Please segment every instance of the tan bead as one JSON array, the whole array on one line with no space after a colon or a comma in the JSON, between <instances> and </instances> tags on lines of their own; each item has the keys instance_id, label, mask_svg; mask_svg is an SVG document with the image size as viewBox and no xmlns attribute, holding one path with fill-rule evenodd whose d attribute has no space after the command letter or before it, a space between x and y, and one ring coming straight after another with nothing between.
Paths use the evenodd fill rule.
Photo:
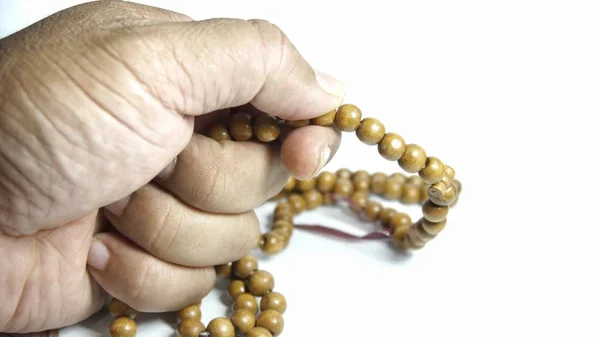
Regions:
<instances>
[{"instance_id":1,"label":"tan bead","mask_svg":"<svg viewBox=\"0 0 600 337\"><path fill-rule=\"evenodd\" d=\"M418 175L410 175L412 176L408 177L406 183L410 184L419 185L423 185L423 181L421 179Z\"/></svg>"},{"instance_id":2,"label":"tan bead","mask_svg":"<svg viewBox=\"0 0 600 337\"><path fill-rule=\"evenodd\" d=\"M407 176L399 172L397 172L393 174L387 179L390 179L398 182L402 184L404 184L407 180Z\"/></svg>"},{"instance_id":3,"label":"tan bead","mask_svg":"<svg viewBox=\"0 0 600 337\"><path fill-rule=\"evenodd\" d=\"M406 145L405 140L398 134L391 132L386 133L378 144L378 151L381 156L385 159L391 161L397 161L401 158L404 153L406 149Z\"/></svg>"},{"instance_id":4,"label":"tan bead","mask_svg":"<svg viewBox=\"0 0 600 337\"><path fill-rule=\"evenodd\" d=\"M362 192L355 192L350 196L352 210L358 213L362 212L362 211L367 205L368 200L368 196L366 193Z\"/></svg>"},{"instance_id":5,"label":"tan bead","mask_svg":"<svg viewBox=\"0 0 600 337\"><path fill-rule=\"evenodd\" d=\"M236 113L231 115L229 119L227 124L230 135L233 140L238 141L247 141L251 139L254 134L251 118L250 114L244 113Z\"/></svg>"},{"instance_id":6,"label":"tan bead","mask_svg":"<svg viewBox=\"0 0 600 337\"><path fill-rule=\"evenodd\" d=\"M184 319L179 323L176 331L178 337L198 337L202 332L207 329L201 321L193 319Z\"/></svg>"},{"instance_id":7,"label":"tan bead","mask_svg":"<svg viewBox=\"0 0 600 337\"><path fill-rule=\"evenodd\" d=\"M228 288L228 292L230 296L230 298L234 300L240 295L246 292L246 285L244 281L242 280L233 280L229 283Z\"/></svg>"},{"instance_id":8,"label":"tan bead","mask_svg":"<svg viewBox=\"0 0 600 337\"><path fill-rule=\"evenodd\" d=\"M231 276L232 270L232 264L230 263L226 263L228 264L224 264L216 266L215 265L215 269L216 275L220 278L228 278Z\"/></svg>"},{"instance_id":9,"label":"tan bead","mask_svg":"<svg viewBox=\"0 0 600 337\"><path fill-rule=\"evenodd\" d=\"M261 114L258 118L254 124L254 133L259 140L263 142L271 142L275 140L280 136L281 130L276 120L271 116L265 114Z\"/></svg>"},{"instance_id":10,"label":"tan bead","mask_svg":"<svg viewBox=\"0 0 600 337\"><path fill-rule=\"evenodd\" d=\"M117 317L119 317L124 316L133 319L136 317L137 312L133 309L123 302L115 298L113 298L109 306L109 312L112 316Z\"/></svg>"},{"instance_id":11,"label":"tan bead","mask_svg":"<svg viewBox=\"0 0 600 337\"><path fill-rule=\"evenodd\" d=\"M416 173L422 169L425 165L427 158L426 152L419 146L415 144L408 144L402 156L398 161L399 166L405 171L409 173Z\"/></svg>"},{"instance_id":12,"label":"tan bead","mask_svg":"<svg viewBox=\"0 0 600 337\"><path fill-rule=\"evenodd\" d=\"M336 115L336 110L333 110L321 116L311 119L311 124L321 126L328 127L332 125L334 123Z\"/></svg>"},{"instance_id":13,"label":"tan bead","mask_svg":"<svg viewBox=\"0 0 600 337\"><path fill-rule=\"evenodd\" d=\"M293 209L292 205L288 202L287 201L285 202L280 202L275 208L274 212L276 215L279 214L286 213L293 214Z\"/></svg>"},{"instance_id":14,"label":"tan bead","mask_svg":"<svg viewBox=\"0 0 600 337\"><path fill-rule=\"evenodd\" d=\"M282 314L275 310L265 310L260 313L256 322L257 326L262 327L268 330L275 337L281 334L284 328L284 320Z\"/></svg>"},{"instance_id":15,"label":"tan bead","mask_svg":"<svg viewBox=\"0 0 600 337\"><path fill-rule=\"evenodd\" d=\"M260 307L261 311L272 310L278 311L279 313L284 314L287 308L287 302L284 296L277 292L270 292L261 298Z\"/></svg>"},{"instance_id":16,"label":"tan bead","mask_svg":"<svg viewBox=\"0 0 600 337\"><path fill-rule=\"evenodd\" d=\"M323 201L323 205L328 206L328 205L332 205L334 204L334 200L332 194L328 193L324 195Z\"/></svg>"},{"instance_id":17,"label":"tan bead","mask_svg":"<svg viewBox=\"0 0 600 337\"><path fill-rule=\"evenodd\" d=\"M265 254L270 255L274 255L282 251L283 249L284 248L288 246L291 239L292 234L292 230L288 228L280 228L278 229L273 229L271 232L280 237L283 242L283 248L282 248L278 251L277 251L273 249L268 252L265 252Z\"/></svg>"},{"instance_id":18,"label":"tan bead","mask_svg":"<svg viewBox=\"0 0 600 337\"><path fill-rule=\"evenodd\" d=\"M273 255L281 252L285 248L286 238L282 235L280 233L271 231L263 235L264 242L260 249L266 254L269 255Z\"/></svg>"},{"instance_id":19,"label":"tan bead","mask_svg":"<svg viewBox=\"0 0 600 337\"><path fill-rule=\"evenodd\" d=\"M362 116L362 112L357 106L350 104L344 104L337 109L337 113L334 122L336 127L340 130L346 132L352 132L356 130L359 126L361 122Z\"/></svg>"},{"instance_id":20,"label":"tan bead","mask_svg":"<svg viewBox=\"0 0 600 337\"><path fill-rule=\"evenodd\" d=\"M435 204L439 206L446 206L450 205L454 203L457 197L456 189L454 184L447 188L441 181L431 186L428 191L429 191L430 200Z\"/></svg>"},{"instance_id":21,"label":"tan bead","mask_svg":"<svg viewBox=\"0 0 600 337\"><path fill-rule=\"evenodd\" d=\"M367 145L377 145L383 138L385 134L385 127L382 122L375 118L367 117L362 120L359 126L356 130L356 135L360 141Z\"/></svg>"},{"instance_id":22,"label":"tan bead","mask_svg":"<svg viewBox=\"0 0 600 337\"><path fill-rule=\"evenodd\" d=\"M387 226L391 217L397 213L398 213L395 209L388 207L382 210L379 216L379 218L381 222L384 226Z\"/></svg>"},{"instance_id":23,"label":"tan bead","mask_svg":"<svg viewBox=\"0 0 600 337\"><path fill-rule=\"evenodd\" d=\"M289 194L288 201L292 206L294 213L297 214L303 212L306 208L306 201L301 195L296 193Z\"/></svg>"},{"instance_id":24,"label":"tan bead","mask_svg":"<svg viewBox=\"0 0 600 337\"><path fill-rule=\"evenodd\" d=\"M296 179L292 177L289 177L283 190L287 192L292 192L295 188L296 183Z\"/></svg>"},{"instance_id":25,"label":"tan bead","mask_svg":"<svg viewBox=\"0 0 600 337\"><path fill-rule=\"evenodd\" d=\"M375 172L371 177L371 179L370 184L372 193L378 194L379 195L383 194L385 191L386 184L388 179L387 177L384 173L380 172Z\"/></svg>"},{"instance_id":26,"label":"tan bead","mask_svg":"<svg viewBox=\"0 0 600 337\"><path fill-rule=\"evenodd\" d=\"M208 325L207 329L210 333L212 337L235 337L235 329L231 321L226 318L221 317L213 319Z\"/></svg>"},{"instance_id":27,"label":"tan bead","mask_svg":"<svg viewBox=\"0 0 600 337\"><path fill-rule=\"evenodd\" d=\"M271 273L263 270L259 270L250 275L247 283L249 292L256 296L263 296L274 289L274 279Z\"/></svg>"},{"instance_id":28,"label":"tan bead","mask_svg":"<svg viewBox=\"0 0 600 337\"><path fill-rule=\"evenodd\" d=\"M201 321L202 315L201 310L198 304L192 304L178 311L178 316L177 318L178 322L185 321L183 320L190 319L200 321Z\"/></svg>"},{"instance_id":29,"label":"tan bead","mask_svg":"<svg viewBox=\"0 0 600 337\"><path fill-rule=\"evenodd\" d=\"M375 201L368 201L366 206L364 210L364 215L368 220L373 221L377 221L380 213L381 212L383 208L381 204Z\"/></svg>"},{"instance_id":30,"label":"tan bead","mask_svg":"<svg viewBox=\"0 0 600 337\"><path fill-rule=\"evenodd\" d=\"M245 333L251 329L255 327L256 321L256 313L245 310L237 310L232 314L231 321L235 328L237 328L240 332Z\"/></svg>"},{"instance_id":31,"label":"tan bead","mask_svg":"<svg viewBox=\"0 0 600 337\"><path fill-rule=\"evenodd\" d=\"M427 220L431 222L439 222L445 219L449 212L449 206L439 206L428 200L423 204L422 209L423 217Z\"/></svg>"},{"instance_id":32,"label":"tan bead","mask_svg":"<svg viewBox=\"0 0 600 337\"><path fill-rule=\"evenodd\" d=\"M389 178L386 182L385 189L385 190L383 194L384 198L391 200L396 200L400 198L402 190L402 183L401 183L394 179Z\"/></svg>"},{"instance_id":33,"label":"tan bead","mask_svg":"<svg viewBox=\"0 0 600 337\"><path fill-rule=\"evenodd\" d=\"M258 262L256 258L250 255L248 255L234 262L232 266L234 274L240 278L245 279L258 269Z\"/></svg>"},{"instance_id":34,"label":"tan bead","mask_svg":"<svg viewBox=\"0 0 600 337\"><path fill-rule=\"evenodd\" d=\"M281 219L277 219L273 224L273 229L282 228L288 228L292 229L293 227L294 226L292 221L288 220Z\"/></svg>"},{"instance_id":35,"label":"tan bead","mask_svg":"<svg viewBox=\"0 0 600 337\"><path fill-rule=\"evenodd\" d=\"M412 221L410 217L407 213L401 212L397 212L389 218L389 220L387 224L387 227L392 231L393 231L397 228L408 228L412 225Z\"/></svg>"},{"instance_id":36,"label":"tan bead","mask_svg":"<svg viewBox=\"0 0 600 337\"><path fill-rule=\"evenodd\" d=\"M323 194L318 191L313 189L303 193L303 196L306 201L306 209L309 210L313 210L317 208L322 205L323 199Z\"/></svg>"},{"instance_id":37,"label":"tan bead","mask_svg":"<svg viewBox=\"0 0 600 337\"><path fill-rule=\"evenodd\" d=\"M419 176L424 183L429 184L435 184L441 180L445 172L445 166L441 160L436 157L431 156L427 158L425 165L419 172Z\"/></svg>"},{"instance_id":38,"label":"tan bead","mask_svg":"<svg viewBox=\"0 0 600 337\"><path fill-rule=\"evenodd\" d=\"M286 121L286 124L291 127L294 128L298 128L303 127L309 125L311 121L306 119L302 120L288 121Z\"/></svg>"},{"instance_id":39,"label":"tan bead","mask_svg":"<svg viewBox=\"0 0 600 337\"><path fill-rule=\"evenodd\" d=\"M293 223L293 216L294 218L293 212L283 212L279 213L276 213L274 217L274 220L275 222L280 221L284 221L288 222Z\"/></svg>"},{"instance_id":40,"label":"tan bead","mask_svg":"<svg viewBox=\"0 0 600 337\"><path fill-rule=\"evenodd\" d=\"M246 333L245 337L273 337L273 336L270 331L262 327L254 327Z\"/></svg>"},{"instance_id":41,"label":"tan bead","mask_svg":"<svg viewBox=\"0 0 600 337\"><path fill-rule=\"evenodd\" d=\"M355 192L365 192L369 191L370 186L370 182L369 178L364 179L362 178L358 179L353 179L353 187Z\"/></svg>"},{"instance_id":42,"label":"tan bead","mask_svg":"<svg viewBox=\"0 0 600 337\"><path fill-rule=\"evenodd\" d=\"M115 319L110 325L109 330L111 337L135 337L137 330L137 326L135 322L128 317L122 316Z\"/></svg>"},{"instance_id":43,"label":"tan bead","mask_svg":"<svg viewBox=\"0 0 600 337\"><path fill-rule=\"evenodd\" d=\"M418 203L421 199L421 189L419 185L407 183L403 185L402 186L402 192L400 197L400 201L405 204L414 204Z\"/></svg>"},{"instance_id":44,"label":"tan bead","mask_svg":"<svg viewBox=\"0 0 600 337\"><path fill-rule=\"evenodd\" d=\"M410 229L410 225L408 226L400 225L395 227L390 231L392 232L392 236L394 240L398 240L402 239L405 235L407 235Z\"/></svg>"},{"instance_id":45,"label":"tan bead","mask_svg":"<svg viewBox=\"0 0 600 337\"><path fill-rule=\"evenodd\" d=\"M222 124L215 124L210 127L207 131L206 135L210 138L218 141L225 140L231 140L231 138L228 130L226 126Z\"/></svg>"},{"instance_id":46,"label":"tan bead","mask_svg":"<svg viewBox=\"0 0 600 337\"><path fill-rule=\"evenodd\" d=\"M457 192L457 194L460 194L462 191L462 184L459 180L455 179L454 179L452 183L455 188Z\"/></svg>"},{"instance_id":47,"label":"tan bead","mask_svg":"<svg viewBox=\"0 0 600 337\"><path fill-rule=\"evenodd\" d=\"M316 185L316 179L314 178L308 178L310 179L302 180L298 180L296 184L296 190L303 192L305 192L314 189Z\"/></svg>"},{"instance_id":48,"label":"tan bead","mask_svg":"<svg viewBox=\"0 0 600 337\"><path fill-rule=\"evenodd\" d=\"M422 227L424 231L432 235L436 235L442 231L445 228L447 220L445 219L441 221L437 222L432 222L428 220L423 218L421 221Z\"/></svg>"},{"instance_id":49,"label":"tan bead","mask_svg":"<svg viewBox=\"0 0 600 337\"><path fill-rule=\"evenodd\" d=\"M422 240L417 236L416 231L417 230L409 230L409 232L407 234L407 239L411 242L413 246L412 248L414 249L418 249L424 247L424 246L426 243L426 242Z\"/></svg>"},{"instance_id":50,"label":"tan bead","mask_svg":"<svg viewBox=\"0 0 600 337\"><path fill-rule=\"evenodd\" d=\"M410 229L415 231L415 235L422 241L424 242L428 242L435 238L437 234L431 234L427 232L424 228L424 226L422 220L419 220L416 225L412 228Z\"/></svg>"},{"instance_id":51,"label":"tan bead","mask_svg":"<svg viewBox=\"0 0 600 337\"><path fill-rule=\"evenodd\" d=\"M445 170L442 178L440 181L446 185L446 187L449 187L452 183L455 177L455 172L453 168L447 165L445 165Z\"/></svg>"},{"instance_id":52,"label":"tan bead","mask_svg":"<svg viewBox=\"0 0 600 337\"><path fill-rule=\"evenodd\" d=\"M359 170L355 172L354 172L351 177L352 181L360 180L364 179L366 180L370 180L370 176L368 172L365 170Z\"/></svg>"},{"instance_id":53,"label":"tan bead","mask_svg":"<svg viewBox=\"0 0 600 337\"><path fill-rule=\"evenodd\" d=\"M428 188L429 190L430 185L424 184L422 184L421 187L419 203L423 203L429 199L429 194Z\"/></svg>"},{"instance_id":54,"label":"tan bead","mask_svg":"<svg viewBox=\"0 0 600 337\"><path fill-rule=\"evenodd\" d=\"M336 177L334 173L327 171L323 171L318 175L316 183L316 187L319 191L323 193L327 193L331 191L335 185Z\"/></svg>"},{"instance_id":55,"label":"tan bead","mask_svg":"<svg viewBox=\"0 0 600 337\"><path fill-rule=\"evenodd\" d=\"M339 179L351 179L352 175L352 173L349 169L343 168L342 169L338 169L336 172L336 177Z\"/></svg>"},{"instance_id":56,"label":"tan bead","mask_svg":"<svg viewBox=\"0 0 600 337\"><path fill-rule=\"evenodd\" d=\"M346 179L338 178L334 186L333 193L341 197L350 197L353 192L353 185L350 179Z\"/></svg>"},{"instance_id":57,"label":"tan bead","mask_svg":"<svg viewBox=\"0 0 600 337\"><path fill-rule=\"evenodd\" d=\"M253 313L257 313L258 309L258 305L257 300L252 294L248 293L242 293L235 298L233 305L233 309L236 310L245 310L249 311Z\"/></svg>"}]
</instances>

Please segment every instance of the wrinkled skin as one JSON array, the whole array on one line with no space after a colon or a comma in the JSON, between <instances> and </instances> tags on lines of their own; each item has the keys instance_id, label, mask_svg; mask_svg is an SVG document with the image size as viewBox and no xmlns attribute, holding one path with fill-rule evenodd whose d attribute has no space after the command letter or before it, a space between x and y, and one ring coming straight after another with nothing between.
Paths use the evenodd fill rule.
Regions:
<instances>
[{"instance_id":1,"label":"wrinkled skin","mask_svg":"<svg viewBox=\"0 0 600 337\"><path fill-rule=\"evenodd\" d=\"M281 190L290 175L300 178L313 177L337 150L340 135L331 129L312 126L290 132L282 143L268 145L247 142L215 141L198 134L211 122L229 113L232 107L253 108L289 120L313 118L337 107L343 100L343 86L330 77L312 69L280 30L269 22L226 19L195 22L185 15L132 3L107 1L73 7L47 18L0 41L0 237L0 331L10 333L33 332L63 327L83 320L101 308L107 294L123 300L137 310L155 312L175 310L201 299L213 287L215 276L212 266L242 257L255 248L260 228L253 210Z\"/></svg>"}]
</instances>

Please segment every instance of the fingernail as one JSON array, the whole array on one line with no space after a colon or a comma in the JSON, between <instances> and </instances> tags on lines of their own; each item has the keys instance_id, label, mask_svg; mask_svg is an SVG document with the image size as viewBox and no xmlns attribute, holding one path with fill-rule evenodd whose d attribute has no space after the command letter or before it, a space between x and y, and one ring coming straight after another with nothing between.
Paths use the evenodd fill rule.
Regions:
<instances>
[{"instance_id":1,"label":"fingernail","mask_svg":"<svg viewBox=\"0 0 600 337\"><path fill-rule=\"evenodd\" d=\"M320 173L320 172L323 168L328 162L330 158L331 152L331 148L327 145L326 145L321 148L319 160L317 169L312 177L314 177Z\"/></svg>"},{"instance_id":2,"label":"fingernail","mask_svg":"<svg viewBox=\"0 0 600 337\"><path fill-rule=\"evenodd\" d=\"M91 244L89 251L87 260L87 264L95 269L103 271L106 267L108 263L109 257L109 252L107 248L104 243L97 239L93 238Z\"/></svg>"},{"instance_id":3,"label":"fingernail","mask_svg":"<svg viewBox=\"0 0 600 337\"><path fill-rule=\"evenodd\" d=\"M345 96L345 85L340 81L329 75L317 70L315 70L316 75L316 79L322 89L331 94L341 99Z\"/></svg>"},{"instance_id":4,"label":"fingernail","mask_svg":"<svg viewBox=\"0 0 600 337\"><path fill-rule=\"evenodd\" d=\"M163 169L157 176L158 179L162 180L166 179L170 176L174 169L177 159L176 157L172 162Z\"/></svg>"},{"instance_id":5,"label":"fingernail","mask_svg":"<svg viewBox=\"0 0 600 337\"><path fill-rule=\"evenodd\" d=\"M110 204L104 207L107 211L115 215L120 216L123 212L130 198L130 195L126 197Z\"/></svg>"}]
</instances>

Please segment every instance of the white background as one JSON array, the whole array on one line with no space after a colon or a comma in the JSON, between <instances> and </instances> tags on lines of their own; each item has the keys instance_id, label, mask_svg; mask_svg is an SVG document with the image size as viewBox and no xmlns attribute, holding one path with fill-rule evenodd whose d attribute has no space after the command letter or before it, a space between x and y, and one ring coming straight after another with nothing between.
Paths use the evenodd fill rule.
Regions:
<instances>
[{"instance_id":1,"label":"white background","mask_svg":"<svg viewBox=\"0 0 600 337\"><path fill-rule=\"evenodd\" d=\"M599 176L600 50L600 10L594 1L355 1L173 1L143 2L186 13L197 19L216 17L264 18L280 26L312 65L343 80L348 86L346 101L358 104L367 115L382 119L387 126L454 167L465 188L458 207L451 214L447 229L437 239L409 259L396 257L381 243L348 243L298 232L287 251L271 260L261 260L261 266L275 274L276 288L286 295L289 303L283 336L600 336L599 245ZM8 34L78 1L0 1L0 34ZM342 167L393 172L398 167L379 158L376 149L360 144L353 135L346 135L336 158L327 167L332 170ZM142 315L138 336L171 336L173 315ZM106 336L109 320L98 315L81 325L64 330L64 336ZM204 303L204 322L226 313L216 290ZM303 215L302 219L341 225L348 220L339 211Z\"/></svg>"}]
</instances>

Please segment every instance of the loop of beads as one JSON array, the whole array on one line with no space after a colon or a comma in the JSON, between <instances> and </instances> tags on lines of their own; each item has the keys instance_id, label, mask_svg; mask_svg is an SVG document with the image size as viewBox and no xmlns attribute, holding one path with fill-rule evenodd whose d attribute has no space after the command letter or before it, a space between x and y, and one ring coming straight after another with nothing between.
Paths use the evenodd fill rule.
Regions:
<instances>
[{"instance_id":1,"label":"loop of beads","mask_svg":"<svg viewBox=\"0 0 600 337\"><path fill-rule=\"evenodd\" d=\"M399 172L389 175L379 172L370 174L363 170L353 172L347 169L340 169L335 172L324 171L314 178L305 180L289 179L285 187L273 200L277 200L271 230L262 235L257 245L267 255L276 255L288 246L294 230L293 217L306 210L313 210L322 205L331 205L341 198L350 201L351 209L363 219L381 224L389 233L395 247L402 250L416 250L422 248L445 228L449 209L456 205L462 188L460 181L456 179L454 169L436 157L427 155L426 151L416 144L408 143L399 135L386 129L379 120L369 117L363 118L361 109L351 104L345 104L336 109L312 120L283 121L263 113L256 117L240 112L232 114L225 123L218 123L209 128L205 134L214 140L255 141L267 143L284 139L287 129L315 125L326 127L334 127L343 132L354 132L360 141L369 146L376 146L378 152L385 160L397 162L404 172L413 175L409 176ZM274 290L275 282L272 274L259 268L256 258L247 256L237 261L215 267L217 276L229 280L228 292L233 304L233 313L230 318L221 317L212 319L206 327L201 321L202 316L199 304L193 304L179 311L177 333L178 337L232 337L236 336L257 337L276 337L282 333L284 326L283 315L287 307L286 298ZM132 337L136 335L135 311L117 299L113 299L109 311L115 318L110 327L111 337ZM414 223L408 214L384 207L381 203L368 199L370 194L407 205L421 205L422 217Z\"/></svg>"}]
</instances>

